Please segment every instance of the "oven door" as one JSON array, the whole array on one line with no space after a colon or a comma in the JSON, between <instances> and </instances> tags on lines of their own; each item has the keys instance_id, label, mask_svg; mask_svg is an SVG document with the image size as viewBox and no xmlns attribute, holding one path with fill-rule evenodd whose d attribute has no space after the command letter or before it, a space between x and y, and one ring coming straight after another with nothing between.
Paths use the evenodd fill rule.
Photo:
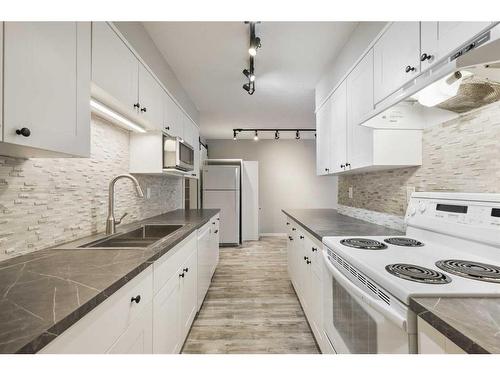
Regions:
<instances>
[{"instance_id":1,"label":"oven door","mask_svg":"<svg viewBox=\"0 0 500 375\"><path fill-rule=\"evenodd\" d=\"M183 141L179 139L177 148L178 154L178 167L183 170L188 171L192 171L194 168L194 149L189 145Z\"/></svg>"},{"instance_id":2,"label":"oven door","mask_svg":"<svg viewBox=\"0 0 500 375\"><path fill-rule=\"evenodd\" d=\"M332 264L325 248L323 252L325 269L324 276L324 328L328 339L337 353L411 353L416 345L411 344L412 338L407 331L407 315L394 310L384 302L370 295L354 283Z\"/></svg>"}]
</instances>

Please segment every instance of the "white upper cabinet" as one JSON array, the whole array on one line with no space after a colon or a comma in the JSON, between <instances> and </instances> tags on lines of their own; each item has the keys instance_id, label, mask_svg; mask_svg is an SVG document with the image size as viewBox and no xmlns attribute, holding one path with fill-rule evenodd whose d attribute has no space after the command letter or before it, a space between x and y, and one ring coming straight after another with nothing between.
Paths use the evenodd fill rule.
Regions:
<instances>
[{"instance_id":1,"label":"white upper cabinet","mask_svg":"<svg viewBox=\"0 0 500 375\"><path fill-rule=\"evenodd\" d=\"M370 50L356 66L347 78L347 159L348 169L354 169L364 167L370 165L373 160L373 130L367 127L360 125L360 121L363 116L372 111L374 107L373 64L373 50Z\"/></svg>"},{"instance_id":2,"label":"white upper cabinet","mask_svg":"<svg viewBox=\"0 0 500 375\"><path fill-rule=\"evenodd\" d=\"M180 137L182 138L184 135L183 129L182 112L177 105L169 95L164 91L162 95L163 101L163 130L171 136Z\"/></svg>"},{"instance_id":3,"label":"white upper cabinet","mask_svg":"<svg viewBox=\"0 0 500 375\"><path fill-rule=\"evenodd\" d=\"M2 155L26 157L66 155L88 157L90 153L90 111L91 37L90 23L84 22L4 22L3 39L3 139L6 143L0 145Z\"/></svg>"},{"instance_id":4,"label":"white upper cabinet","mask_svg":"<svg viewBox=\"0 0 500 375\"><path fill-rule=\"evenodd\" d=\"M149 128L162 129L164 120L163 115L163 95L165 92L148 70L141 64L139 64L139 112L149 124Z\"/></svg>"},{"instance_id":5,"label":"white upper cabinet","mask_svg":"<svg viewBox=\"0 0 500 375\"><path fill-rule=\"evenodd\" d=\"M331 126L332 121L331 104L331 96L316 113L316 163L317 175L325 175L330 173L330 150L331 146L330 142Z\"/></svg>"},{"instance_id":6,"label":"white upper cabinet","mask_svg":"<svg viewBox=\"0 0 500 375\"><path fill-rule=\"evenodd\" d=\"M335 173L345 170L347 159L347 144L346 140L347 134L347 100L346 81L343 81L340 86L336 89L331 98L331 112L330 149L331 155L330 160L329 173Z\"/></svg>"},{"instance_id":7,"label":"white upper cabinet","mask_svg":"<svg viewBox=\"0 0 500 375\"><path fill-rule=\"evenodd\" d=\"M374 52L374 84L375 102L377 103L396 91L403 85L415 77L420 71L420 22L394 22L389 27L375 44L373 48Z\"/></svg>"},{"instance_id":8,"label":"white upper cabinet","mask_svg":"<svg viewBox=\"0 0 500 375\"><path fill-rule=\"evenodd\" d=\"M421 53L422 71L430 67L448 55L472 38L479 34L490 26L492 22L421 22Z\"/></svg>"},{"instance_id":9,"label":"white upper cabinet","mask_svg":"<svg viewBox=\"0 0 500 375\"><path fill-rule=\"evenodd\" d=\"M138 106L139 80L139 61L130 50L106 22L94 22L92 25L92 81L97 87L98 93L92 92L95 96L116 108L132 111L136 111Z\"/></svg>"}]
</instances>

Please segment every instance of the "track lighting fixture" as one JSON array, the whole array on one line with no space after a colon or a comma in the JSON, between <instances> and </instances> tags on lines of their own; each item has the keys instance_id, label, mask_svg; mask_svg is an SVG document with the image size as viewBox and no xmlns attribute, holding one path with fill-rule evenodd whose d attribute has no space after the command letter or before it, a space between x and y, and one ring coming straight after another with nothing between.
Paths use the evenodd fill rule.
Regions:
<instances>
[{"instance_id":1,"label":"track lighting fixture","mask_svg":"<svg viewBox=\"0 0 500 375\"><path fill-rule=\"evenodd\" d=\"M261 39L255 36L255 26L257 22L251 22L247 21L246 24L249 24L250 34L250 43L248 51L250 55L249 60L249 68L243 70L243 73L248 80L248 83L244 84L243 88L249 95L253 95L255 91L255 78L256 78L254 70L254 57L256 56L258 48L261 48Z\"/></svg>"},{"instance_id":2,"label":"track lighting fixture","mask_svg":"<svg viewBox=\"0 0 500 375\"><path fill-rule=\"evenodd\" d=\"M259 138L258 132L274 132L274 139L276 140L280 139L280 133L287 132L294 132L296 141L301 139L300 132L313 132L316 136L316 129L289 129L291 128L271 129L267 128L249 129L235 128L237 129L233 129L233 139L236 140L238 133L246 132L250 132L254 134L253 139L258 142ZM265 136L264 139L268 139Z\"/></svg>"}]
</instances>

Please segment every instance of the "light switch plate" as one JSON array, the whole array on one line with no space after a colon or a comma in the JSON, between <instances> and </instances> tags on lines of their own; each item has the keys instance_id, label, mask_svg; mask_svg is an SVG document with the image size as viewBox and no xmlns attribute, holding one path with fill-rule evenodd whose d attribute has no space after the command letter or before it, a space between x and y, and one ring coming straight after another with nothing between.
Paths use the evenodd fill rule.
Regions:
<instances>
[{"instance_id":1,"label":"light switch plate","mask_svg":"<svg viewBox=\"0 0 500 375\"><path fill-rule=\"evenodd\" d=\"M352 199L353 197L353 188L351 185L349 188L349 194L348 192L349 196L349 199Z\"/></svg>"}]
</instances>

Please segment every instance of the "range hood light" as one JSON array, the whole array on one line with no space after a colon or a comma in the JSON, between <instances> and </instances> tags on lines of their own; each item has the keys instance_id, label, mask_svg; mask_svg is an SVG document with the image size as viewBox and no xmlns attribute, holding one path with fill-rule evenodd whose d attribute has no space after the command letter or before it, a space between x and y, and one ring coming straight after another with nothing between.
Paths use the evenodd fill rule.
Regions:
<instances>
[{"instance_id":1,"label":"range hood light","mask_svg":"<svg viewBox=\"0 0 500 375\"><path fill-rule=\"evenodd\" d=\"M439 80L428 86L412 96L415 99L422 105L428 107L434 107L457 95L461 83L464 78L471 75L471 73L464 71L462 72L458 71Z\"/></svg>"}]
</instances>

